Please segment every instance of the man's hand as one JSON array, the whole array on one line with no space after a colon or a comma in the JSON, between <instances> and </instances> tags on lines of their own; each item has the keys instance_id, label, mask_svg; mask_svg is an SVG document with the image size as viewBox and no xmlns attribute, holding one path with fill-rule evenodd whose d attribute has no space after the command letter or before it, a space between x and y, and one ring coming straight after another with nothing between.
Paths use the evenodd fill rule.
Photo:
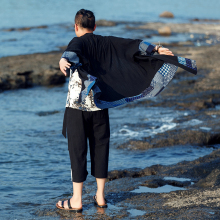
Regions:
<instances>
[{"instance_id":1,"label":"man's hand","mask_svg":"<svg viewBox=\"0 0 220 220\"><path fill-rule=\"evenodd\" d=\"M167 48L160 47L158 50L158 53L164 55L168 55L173 56L175 55L171 52L173 51L171 51Z\"/></svg>"},{"instance_id":2,"label":"man's hand","mask_svg":"<svg viewBox=\"0 0 220 220\"><path fill-rule=\"evenodd\" d=\"M64 73L65 77L67 74L66 73L66 69L69 68L70 68L71 64L69 63L68 62L65 58L61 58L59 62L60 70Z\"/></svg>"}]
</instances>

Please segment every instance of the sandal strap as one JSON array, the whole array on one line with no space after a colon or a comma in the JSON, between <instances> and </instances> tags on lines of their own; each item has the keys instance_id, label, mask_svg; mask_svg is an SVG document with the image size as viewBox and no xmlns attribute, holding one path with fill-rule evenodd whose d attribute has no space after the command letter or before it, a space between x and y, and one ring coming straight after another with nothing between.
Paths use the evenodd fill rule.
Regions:
<instances>
[{"instance_id":1,"label":"sandal strap","mask_svg":"<svg viewBox=\"0 0 220 220\"><path fill-rule=\"evenodd\" d=\"M64 201L62 201L61 204L62 208L64 208Z\"/></svg>"},{"instance_id":2,"label":"sandal strap","mask_svg":"<svg viewBox=\"0 0 220 220\"><path fill-rule=\"evenodd\" d=\"M71 209L72 209L70 202L70 199L68 199L68 208Z\"/></svg>"}]
</instances>

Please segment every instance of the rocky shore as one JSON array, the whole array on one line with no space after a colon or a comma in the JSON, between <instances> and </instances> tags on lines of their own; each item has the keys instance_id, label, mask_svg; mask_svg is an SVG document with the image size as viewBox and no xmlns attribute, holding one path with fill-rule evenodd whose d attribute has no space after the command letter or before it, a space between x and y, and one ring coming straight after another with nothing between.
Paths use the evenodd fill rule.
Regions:
<instances>
[{"instance_id":1,"label":"rocky shore","mask_svg":"<svg viewBox=\"0 0 220 220\"><path fill-rule=\"evenodd\" d=\"M159 96L155 99L136 102L126 107L143 106L155 106L172 107L179 111L189 111L190 113L183 118L176 120L177 126L172 130L150 137L146 137L143 141L132 140L117 147L132 150L139 150L143 151L147 154L148 149L155 148L174 147L178 145L192 145L196 147L202 147L213 148L214 151L208 155L192 161L184 161L174 165L167 166L158 164L144 169L136 168L124 170L114 170L109 172L108 179L106 186L106 198L108 202L108 209L104 209L94 208L92 198L95 188L95 182L91 183L85 186L84 209L83 214L73 214L54 209L50 210L46 209L37 211L36 215L41 216L59 216L67 219L71 218L78 219L165 219L219 219L220 213L220 151L218 147L220 143L220 108L218 107L220 103L220 92L219 88L220 78L218 60L220 53L220 46L216 45L212 47L200 47L196 48L186 47L178 47L172 48L175 54L179 54L197 60L198 70L198 75L195 76L184 71L179 70L179 72L166 90ZM194 120L195 123L189 124ZM54 199L51 204L56 202Z\"/></svg>"},{"instance_id":2,"label":"rocky shore","mask_svg":"<svg viewBox=\"0 0 220 220\"><path fill-rule=\"evenodd\" d=\"M190 113L180 120L176 121L177 125L174 130L158 134L152 137L146 137L143 141L132 140L118 147L130 150L145 150L145 154L151 148L155 148L174 147L178 145L192 145L196 147L202 147L213 148L213 152L208 155L192 161L184 161L173 165L167 166L158 164L144 169L136 168L124 170L114 170L109 173L106 188L106 196L109 206L107 210L93 208L92 194L95 190L94 183L90 183L86 190L86 194L84 198L84 210L83 214L77 215L56 210L41 210L37 214L41 216L49 215L56 216L61 216L65 218L88 219L173 219L219 219L220 213L220 149L218 149L220 142L220 108L218 107L220 103L220 92L219 88L220 78L220 71L218 63L218 58L220 55L220 45L210 47L200 47L196 48L184 47L179 47L172 48L175 54L181 54L186 57L197 60L198 70L198 75L194 76L184 71L179 72L166 90L156 99L135 102L127 107L142 106L156 106L171 107L181 111L190 111ZM189 124L193 120L200 123Z\"/></svg>"},{"instance_id":3,"label":"rocky shore","mask_svg":"<svg viewBox=\"0 0 220 220\"><path fill-rule=\"evenodd\" d=\"M125 170L116 170L109 172L108 181L106 187L106 197L109 207L108 209L94 209L93 203L91 198L95 189L95 182L85 183L84 210L82 214L74 214L60 210L48 208L46 206L35 213L38 216L52 216L67 219L162 219L219 219L220 213L220 151L218 147L220 143L220 68L219 64L220 50L220 45L197 47L184 46L180 45L169 45L174 54L196 60L199 73L195 76L180 69L170 84L161 95L154 99L150 100L145 100L129 104L126 108L131 108L137 106L156 107L160 106L172 108L181 111L187 112L186 116L173 120L177 124L175 128L163 133L157 134L151 137L146 137L142 140L132 140L119 146L120 149L127 149L135 151L145 151L146 155L149 149L156 148L174 147L178 145L192 145L196 147L204 147L213 148L214 151L208 155L192 161L184 161L173 165L167 166L158 164L144 169L136 168ZM31 87L35 85L56 85L64 83L66 79L59 69L58 62L63 51L40 54L35 54L10 57L5 57L0 59L0 91L12 89L25 88ZM217 34L218 26L210 26L206 28L207 32L204 32L204 24L196 24L199 33L210 34ZM176 28L175 32L181 31L192 32L192 25L188 28ZM138 28L152 28L151 24L144 24ZM50 203L48 207L50 207L57 202L57 197ZM171 29L174 30L175 24L171 24ZM164 192L171 188L171 192ZM160 24L158 26L154 28L160 28Z\"/></svg>"},{"instance_id":4,"label":"rocky shore","mask_svg":"<svg viewBox=\"0 0 220 220\"><path fill-rule=\"evenodd\" d=\"M135 168L126 170L116 170L109 172L108 181L106 184L106 197L108 204L108 209L95 208L93 204L92 197L95 191L95 182L91 183L85 187L85 195L83 199L84 204L83 206L84 210L82 214L75 214L61 210L45 208L36 212L36 216L47 216L60 217L66 219L158 219L165 220L170 219L174 220L179 219L219 219L220 211L220 159L220 150L217 150L208 155L193 161L184 161L177 164L168 166L156 165L142 169ZM49 206L57 201L53 200ZM67 198L71 196L66 194Z\"/></svg>"}]
</instances>

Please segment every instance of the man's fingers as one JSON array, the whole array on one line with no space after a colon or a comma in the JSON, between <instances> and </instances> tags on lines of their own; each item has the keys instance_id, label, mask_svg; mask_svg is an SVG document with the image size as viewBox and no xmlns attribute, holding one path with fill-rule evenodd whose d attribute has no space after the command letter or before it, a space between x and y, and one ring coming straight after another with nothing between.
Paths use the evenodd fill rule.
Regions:
<instances>
[{"instance_id":1,"label":"man's fingers","mask_svg":"<svg viewBox=\"0 0 220 220\"><path fill-rule=\"evenodd\" d=\"M162 52L159 54L170 55L174 56L174 55L171 51L167 52Z\"/></svg>"},{"instance_id":2,"label":"man's fingers","mask_svg":"<svg viewBox=\"0 0 220 220\"><path fill-rule=\"evenodd\" d=\"M66 73L65 69L60 68L61 71L66 77Z\"/></svg>"}]
</instances>

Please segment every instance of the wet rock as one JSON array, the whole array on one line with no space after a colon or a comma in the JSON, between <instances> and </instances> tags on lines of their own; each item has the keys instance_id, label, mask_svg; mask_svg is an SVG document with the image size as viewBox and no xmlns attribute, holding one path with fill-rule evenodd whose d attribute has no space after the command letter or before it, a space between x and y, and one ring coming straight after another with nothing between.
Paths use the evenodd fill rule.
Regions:
<instances>
[{"instance_id":1,"label":"wet rock","mask_svg":"<svg viewBox=\"0 0 220 220\"><path fill-rule=\"evenodd\" d=\"M174 18L174 17L173 13L168 11L164 11L164 12L160 14L160 17L169 18Z\"/></svg>"},{"instance_id":2,"label":"wet rock","mask_svg":"<svg viewBox=\"0 0 220 220\"><path fill-rule=\"evenodd\" d=\"M29 30L37 28L38 29L44 29L49 27L46 25L41 25L39 26L28 27L14 28L5 29L3 30L8 32L15 31L29 31Z\"/></svg>"},{"instance_id":3,"label":"wet rock","mask_svg":"<svg viewBox=\"0 0 220 220\"><path fill-rule=\"evenodd\" d=\"M195 18L190 20L192 21L205 22L220 22L220 20L218 19L203 19Z\"/></svg>"},{"instance_id":4,"label":"wet rock","mask_svg":"<svg viewBox=\"0 0 220 220\"><path fill-rule=\"evenodd\" d=\"M4 29L4 31L9 32L17 30L14 28L8 28L10 29Z\"/></svg>"},{"instance_id":5,"label":"wet rock","mask_svg":"<svg viewBox=\"0 0 220 220\"><path fill-rule=\"evenodd\" d=\"M209 175L205 178L198 181L198 182L194 185L198 187L207 188L217 186L219 186L220 184L220 170L218 169L213 169Z\"/></svg>"},{"instance_id":6,"label":"wet rock","mask_svg":"<svg viewBox=\"0 0 220 220\"><path fill-rule=\"evenodd\" d=\"M13 39L2 40L2 42L10 42L17 41L17 39L15 38L11 38Z\"/></svg>"},{"instance_id":7,"label":"wet rock","mask_svg":"<svg viewBox=\"0 0 220 220\"><path fill-rule=\"evenodd\" d=\"M24 28L20 28L14 29L17 31L25 31L33 29L33 27L22 27Z\"/></svg>"},{"instance_id":8,"label":"wet rock","mask_svg":"<svg viewBox=\"0 0 220 220\"><path fill-rule=\"evenodd\" d=\"M46 25L39 25L41 26L37 26L36 28L40 29L44 29L49 27Z\"/></svg>"},{"instance_id":9,"label":"wet rock","mask_svg":"<svg viewBox=\"0 0 220 220\"><path fill-rule=\"evenodd\" d=\"M66 79L64 75L65 74L60 73L60 71L52 69L48 69L46 70L45 70L41 81L41 85L57 85L64 84L66 80Z\"/></svg>"},{"instance_id":10,"label":"wet rock","mask_svg":"<svg viewBox=\"0 0 220 220\"><path fill-rule=\"evenodd\" d=\"M37 116L42 116L53 115L59 113L59 111L46 111L44 112L42 111L35 114L39 115Z\"/></svg>"},{"instance_id":11,"label":"wet rock","mask_svg":"<svg viewBox=\"0 0 220 220\"><path fill-rule=\"evenodd\" d=\"M112 21L108 21L108 20L101 19L101 20L96 21L96 25L99 26L106 26L111 27L112 26L116 26L116 22Z\"/></svg>"},{"instance_id":12,"label":"wet rock","mask_svg":"<svg viewBox=\"0 0 220 220\"><path fill-rule=\"evenodd\" d=\"M152 175L156 175L157 171L158 169L159 171L160 166L153 166L149 168L148 167L144 169L137 168L133 168L125 170L114 170L109 172L108 175L108 181L111 181L117 179L128 177L136 178L139 177Z\"/></svg>"},{"instance_id":13,"label":"wet rock","mask_svg":"<svg viewBox=\"0 0 220 220\"><path fill-rule=\"evenodd\" d=\"M145 211L144 215L134 217L137 219L204 219L204 215L206 219L218 219L220 206L219 201L220 193L219 186L220 150L217 150L209 155L205 156L193 161L185 161L175 165L165 166L157 166L157 175L143 176L143 170L134 169L133 171L139 173L139 177L124 177L116 179L107 183L106 192L106 197L109 203L121 208L114 216L121 217L120 212L127 210L134 209ZM185 190L173 191L169 193L135 193L130 191L140 186L144 186L158 188L159 191L163 185L168 185L181 187L185 187ZM191 186L191 181L187 181L167 180L162 177L166 176L173 177L181 177L188 178L197 183ZM127 217L123 213L123 219L125 216L128 219L132 217L128 213ZM212 184L207 184L212 181ZM106 215L103 219L107 218Z\"/></svg>"},{"instance_id":14,"label":"wet rock","mask_svg":"<svg viewBox=\"0 0 220 220\"><path fill-rule=\"evenodd\" d=\"M120 149L142 150L144 150L152 148L157 148L170 146L181 145L186 145L188 144L193 145L197 145L201 146L206 145L220 144L220 133L214 134L205 131L187 130L178 129L176 130L168 131L161 134L158 134L153 137L149 137L145 138L145 141L141 141L131 140L126 143L119 146L117 147Z\"/></svg>"},{"instance_id":15,"label":"wet rock","mask_svg":"<svg viewBox=\"0 0 220 220\"><path fill-rule=\"evenodd\" d=\"M186 178L190 178L196 182L201 181L200 183L208 182L206 181L210 180L211 175L213 177L216 175L216 178L214 178L213 179L212 186L216 186L219 185L218 174L219 176L220 164L220 150L215 150L217 151L214 151L210 154L206 156L200 158L193 161L185 161L181 162L176 165L168 167L162 167L160 170L160 174L162 171L163 175L167 175L170 176L170 175L186 177ZM195 184L191 186L193 188L200 187L203 185L201 184Z\"/></svg>"},{"instance_id":16,"label":"wet rock","mask_svg":"<svg viewBox=\"0 0 220 220\"><path fill-rule=\"evenodd\" d=\"M213 104L216 105L220 105L220 98L213 98L212 101Z\"/></svg>"},{"instance_id":17,"label":"wet rock","mask_svg":"<svg viewBox=\"0 0 220 220\"><path fill-rule=\"evenodd\" d=\"M36 85L46 85L44 86L53 85L57 85L65 83L66 79L64 75L59 69L58 63L60 58L61 54L60 52L53 52L46 54L38 54L24 55L8 57L4 57L0 59L0 91L11 89L26 88Z\"/></svg>"},{"instance_id":18,"label":"wet rock","mask_svg":"<svg viewBox=\"0 0 220 220\"><path fill-rule=\"evenodd\" d=\"M172 32L170 27L169 26L165 26L163 27L162 27L158 29L158 33L162 36L170 36Z\"/></svg>"},{"instance_id":19,"label":"wet rock","mask_svg":"<svg viewBox=\"0 0 220 220\"><path fill-rule=\"evenodd\" d=\"M143 183L142 186L145 186L151 188L157 188L162 186L169 185L177 187L186 187L191 185L191 182L189 181L185 181L169 180L159 179L161 178L158 179L148 180Z\"/></svg>"}]
</instances>

